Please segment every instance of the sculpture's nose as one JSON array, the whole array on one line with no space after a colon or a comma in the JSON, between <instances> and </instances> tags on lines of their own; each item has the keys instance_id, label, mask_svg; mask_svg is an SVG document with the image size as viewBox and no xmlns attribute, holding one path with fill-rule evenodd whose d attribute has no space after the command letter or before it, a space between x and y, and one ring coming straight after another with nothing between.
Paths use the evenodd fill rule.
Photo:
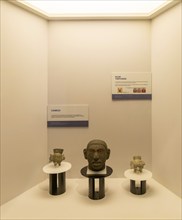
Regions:
<instances>
[{"instance_id":1,"label":"sculpture's nose","mask_svg":"<svg viewBox=\"0 0 182 220\"><path fill-rule=\"evenodd\" d=\"M94 156L94 160L98 160L99 158L99 156L97 151L95 151L94 154L93 158Z\"/></svg>"}]
</instances>

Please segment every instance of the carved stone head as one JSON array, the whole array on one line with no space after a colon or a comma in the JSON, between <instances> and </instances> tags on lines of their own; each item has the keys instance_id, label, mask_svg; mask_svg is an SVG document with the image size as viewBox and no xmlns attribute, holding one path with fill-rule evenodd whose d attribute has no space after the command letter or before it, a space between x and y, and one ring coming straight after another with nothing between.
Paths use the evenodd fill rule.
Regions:
<instances>
[{"instance_id":1,"label":"carved stone head","mask_svg":"<svg viewBox=\"0 0 182 220\"><path fill-rule=\"evenodd\" d=\"M88 143L87 148L86 147L83 151L85 159L89 160L88 161L88 168L91 170L95 171L99 171L105 169L105 163L108 158L109 158L110 154L110 150L107 146L107 145L104 141L95 139L97 140L93 140Z\"/></svg>"}]
</instances>

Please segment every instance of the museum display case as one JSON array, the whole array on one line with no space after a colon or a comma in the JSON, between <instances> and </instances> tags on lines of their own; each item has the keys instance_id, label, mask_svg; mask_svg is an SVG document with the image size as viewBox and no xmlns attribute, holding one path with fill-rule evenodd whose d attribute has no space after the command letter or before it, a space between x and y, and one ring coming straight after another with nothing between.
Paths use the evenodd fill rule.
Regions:
<instances>
[{"instance_id":1,"label":"museum display case","mask_svg":"<svg viewBox=\"0 0 182 220\"><path fill-rule=\"evenodd\" d=\"M181 219L181 114L182 90L181 73L181 2L175 1L156 12L131 16L127 15L116 17L74 17L69 18L44 16L34 8L29 9L19 1L1 1L1 67L1 219L136 219ZM91 151L87 151L87 144L91 140L103 140L108 146L105 154L95 146ZM95 154L95 164L89 165L89 160L91 153ZM104 165L96 159L101 152L104 156ZM54 152L55 146L64 146L64 153L58 150Z\"/></svg>"}]
</instances>

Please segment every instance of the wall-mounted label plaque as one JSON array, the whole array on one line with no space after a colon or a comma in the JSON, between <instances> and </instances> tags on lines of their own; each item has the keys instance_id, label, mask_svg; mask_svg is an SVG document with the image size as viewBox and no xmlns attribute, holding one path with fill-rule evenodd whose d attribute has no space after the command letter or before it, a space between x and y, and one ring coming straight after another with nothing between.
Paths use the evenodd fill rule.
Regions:
<instances>
[{"instance_id":1,"label":"wall-mounted label plaque","mask_svg":"<svg viewBox=\"0 0 182 220\"><path fill-rule=\"evenodd\" d=\"M115 100L151 100L152 98L151 78L151 74L149 73L113 73L112 76L112 99Z\"/></svg>"},{"instance_id":2,"label":"wall-mounted label plaque","mask_svg":"<svg viewBox=\"0 0 182 220\"><path fill-rule=\"evenodd\" d=\"M49 106L48 107L48 121L47 123L48 127L88 127L88 105L51 105Z\"/></svg>"}]
</instances>

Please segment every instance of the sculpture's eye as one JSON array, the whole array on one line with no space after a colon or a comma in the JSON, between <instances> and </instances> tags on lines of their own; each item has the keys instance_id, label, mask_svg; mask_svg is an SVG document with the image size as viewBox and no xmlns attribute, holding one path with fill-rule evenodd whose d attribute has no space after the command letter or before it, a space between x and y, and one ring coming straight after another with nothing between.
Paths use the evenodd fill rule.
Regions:
<instances>
[{"instance_id":1,"label":"sculpture's eye","mask_svg":"<svg viewBox=\"0 0 182 220\"><path fill-rule=\"evenodd\" d=\"M98 149L97 152L100 153L104 152L104 150L102 149Z\"/></svg>"},{"instance_id":2,"label":"sculpture's eye","mask_svg":"<svg viewBox=\"0 0 182 220\"><path fill-rule=\"evenodd\" d=\"M90 153L94 153L96 151L93 149L89 149L88 152Z\"/></svg>"}]
</instances>

